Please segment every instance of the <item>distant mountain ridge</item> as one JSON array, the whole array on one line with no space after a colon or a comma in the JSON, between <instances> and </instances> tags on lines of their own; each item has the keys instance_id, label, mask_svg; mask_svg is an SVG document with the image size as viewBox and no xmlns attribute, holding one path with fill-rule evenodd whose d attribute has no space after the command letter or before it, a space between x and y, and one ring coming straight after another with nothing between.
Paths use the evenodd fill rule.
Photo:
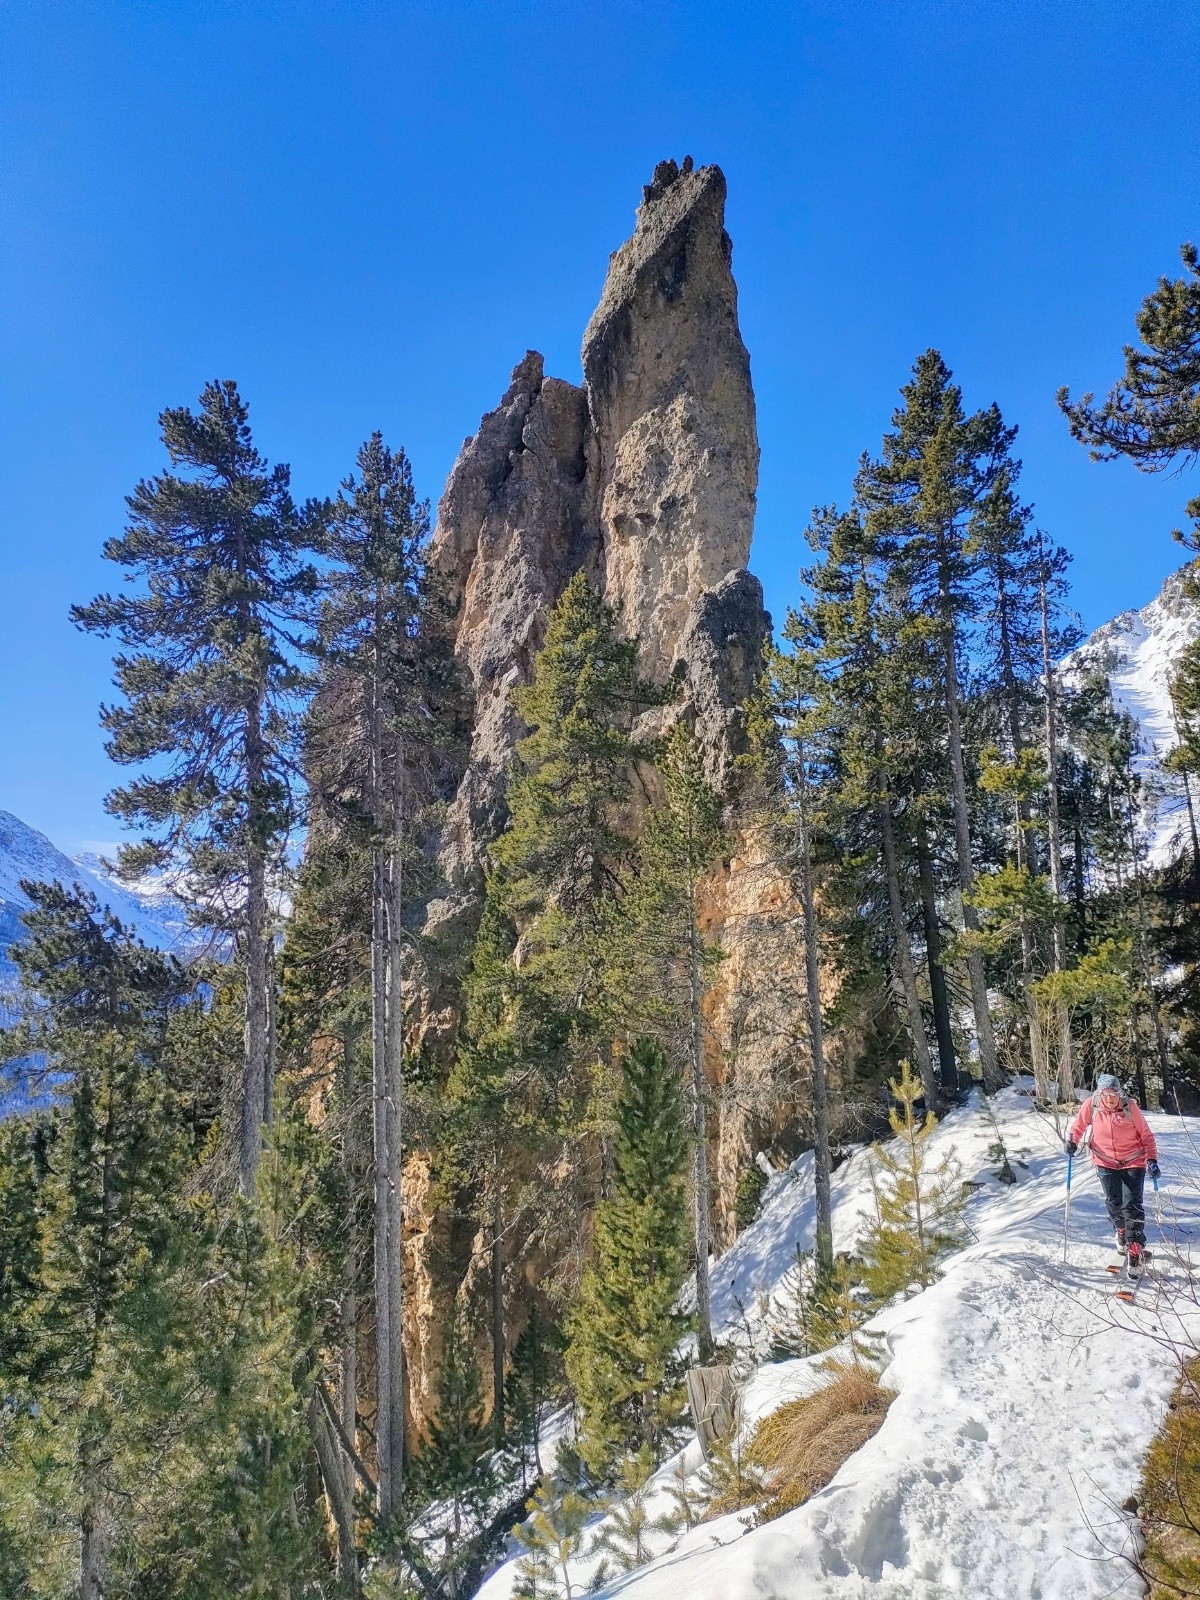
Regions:
<instances>
[{"instance_id":1,"label":"distant mountain ridge","mask_svg":"<svg viewBox=\"0 0 1200 1600\"><path fill-rule=\"evenodd\" d=\"M1186 803L1180 782L1164 774L1162 763L1177 741L1169 683L1183 650L1200 635L1200 605L1186 593L1186 566L1169 575L1158 595L1141 609L1126 610L1097 629L1061 663L1065 681L1077 681L1092 669L1102 668L1108 676L1115 705L1132 716L1139 728L1141 748L1136 765L1157 799L1157 813L1150 831L1150 856L1154 866L1163 866L1186 845L1188 827Z\"/></svg>"},{"instance_id":2,"label":"distant mountain ridge","mask_svg":"<svg viewBox=\"0 0 1200 1600\"><path fill-rule=\"evenodd\" d=\"M68 888L77 883L91 892L148 945L183 955L191 953L203 937L189 923L184 905L167 891L123 884L95 854L66 855L43 834L9 812L0 810L0 1008L6 991L11 995L15 981L15 970L7 954L9 947L23 937L21 918L31 903L20 887L22 880L60 882Z\"/></svg>"}]
</instances>

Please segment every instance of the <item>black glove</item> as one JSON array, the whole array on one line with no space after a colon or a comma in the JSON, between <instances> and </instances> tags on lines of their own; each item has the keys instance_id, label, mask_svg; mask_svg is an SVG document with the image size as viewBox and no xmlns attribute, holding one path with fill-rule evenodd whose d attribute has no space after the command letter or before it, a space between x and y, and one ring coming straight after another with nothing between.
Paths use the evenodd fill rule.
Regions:
<instances>
[{"instance_id":1,"label":"black glove","mask_svg":"<svg viewBox=\"0 0 1200 1600\"><path fill-rule=\"evenodd\" d=\"M1064 1142L1064 1151L1068 1158L1073 1157L1077 1151L1078 1145L1074 1140L1067 1138Z\"/></svg>"},{"instance_id":2,"label":"black glove","mask_svg":"<svg viewBox=\"0 0 1200 1600\"><path fill-rule=\"evenodd\" d=\"M1150 1160L1147 1164L1147 1174L1153 1180L1158 1180L1160 1176L1160 1168L1157 1160Z\"/></svg>"}]
</instances>

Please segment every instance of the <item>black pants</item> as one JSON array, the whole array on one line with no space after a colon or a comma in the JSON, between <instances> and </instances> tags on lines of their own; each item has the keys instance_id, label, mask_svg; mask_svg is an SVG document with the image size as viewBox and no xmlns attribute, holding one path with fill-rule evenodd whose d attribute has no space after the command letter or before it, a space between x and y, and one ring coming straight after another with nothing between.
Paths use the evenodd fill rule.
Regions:
<instances>
[{"instance_id":1,"label":"black pants","mask_svg":"<svg viewBox=\"0 0 1200 1600\"><path fill-rule=\"evenodd\" d=\"M1146 1172L1144 1167L1116 1171L1096 1168L1103 1189L1107 1211L1115 1229L1126 1231L1127 1239L1145 1244L1143 1195Z\"/></svg>"}]
</instances>

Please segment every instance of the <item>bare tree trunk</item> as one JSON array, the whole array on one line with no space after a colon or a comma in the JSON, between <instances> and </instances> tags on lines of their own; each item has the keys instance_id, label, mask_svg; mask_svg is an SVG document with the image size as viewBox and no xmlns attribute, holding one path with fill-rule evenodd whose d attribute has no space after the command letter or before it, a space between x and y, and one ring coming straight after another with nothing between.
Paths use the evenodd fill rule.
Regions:
<instances>
[{"instance_id":1,"label":"bare tree trunk","mask_svg":"<svg viewBox=\"0 0 1200 1600\"><path fill-rule=\"evenodd\" d=\"M808 788L804 750L801 744L797 763L800 792L800 843L801 895L804 927L807 1004L810 1043L814 1121L815 1233L815 1253L818 1270L827 1274L833 1267L831 1204L831 1157L829 1137L827 1077L823 1046L823 1025L819 984L819 939L816 914L808 804Z\"/></svg>"},{"instance_id":2,"label":"bare tree trunk","mask_svg":"<svg viewBox=\"0 0 1200 1600\"><path fill-rule=\"evenodd\" d=\"M403 1157L402 1133L404 1080L403 891L404 839L403 756L397 743L392 774L390 859L388 865L387 966L388 988L387 1029L387 1076L388 1223L387 1228L388 1262L389 1325L392 1339L389 1404L390 1413L391 1489L394 1507L399 1505L404 1475L405 1414L403 1355L403 1215L402 1191Z\"/></svg>"},{"instance_id":3,"label":"bare tree trunk","mask_svg":"<svg viewBox=\"0 0 1200 1600\"><path fill-rule=\"evenodd\" d=\"M952 1094L957 1091L959 1082L955 1054L949 997L942 957L941 935L931 854L924 822L918 819L915 831L924 933L929 971L929 978L942 1088Z\"/></svg>"},{"instance_id":4,"label":"bare tree trunk","mask_svg":"<svg viewBox=\"0 0 1200 1600\"><path fill-rule=\"evenodd\" d=\"M245 982L245 1027L239 1147L239 1188L244 1199L253 1199L262 1141L268 1055L266 862L259 811L264 774L264 759L260 703L255 699L248 710L245 746L250 815L248 820L247 891L244 936Z\"/></svg>"},{"instance_id":5,"label":"bare tree trunk","mask_svg":"<svg viewBox=\"0 0 1200 1600\"><path fill-rule=\"evenodd\" d=\"M377 681L372 684L371 737L374 836L372 842L371 1023L373 1114L373 1191L377 1492L378 1512L383 1519L393 1514L391 1415L393 1333L391 1325L388 1228L390 1207L389 1184L388 1118L386 864L380 840L382 809L382 712Z\"/></svg>"},{"instance_id":6,"label":"bare tree trunk","mask_svg":"<svg viewBox=\"0 0 1200 1600\"><path fill-rule=\"evenodd\" d=\"M939 580L943 613L942 642L948 729L948 741L959 886L961 891L963 924L968 934L978 932L978 915L970 901L974 876L963 750L956 657L956 632L953 621L949 591L943 565L939 562ZM988 1088L1000 1081L990 1012L983 956L977 949L966 956L983 1081Z\"/></svg>"},{"instance_id":7,"label":"bare tree trunk","mask_svg":"<svg viewBox=\"0 0 1200 1600\"><path fill-rule=\"evenodd\" d=\"M905 1002L913 1048L929 1109L936 1112L941 1107L941 1098L928 1043L909 942L909 936L900 885L898 864L889 798L885 795L877 808L884 861L888 901L896 964Z\"/></svg>"},{"instance_id":8,"label":"bare tree trunk","mask_svg":"<svg viewBox=\"0 0 1200 1600\"><path fill-rule=\"evenodd\" d=\"M337 1532L337 1569L339 1580L346 1585L352 1596L359 1592L359 1573L355 1541L354 1490L354 1472L351 1464L348 1475L345 1470L346 1462L335 1438L320 1398L315 1390L309 1400L308 1422L326 1495Z\"/></svg>"},{"instance_id":9,"label":"bare tree trunk","mask_svg":"<svg viewBox=\"0 0 1200 1600\"><path fill-rule=\"evenodd\" d=\"M690 1092L693 1127L694 1226L695 1240L698 1350L701 1363L711 1362L715 1349L712 1332L709 1269L711 1241L707 1143L706 1097L704 1082L701 961L700 938L696 907L696 884L691 884L689 923L690 987Z\"/></svg>"},{"instance_id":10,"label":"bare tree trunk","mask_svg":"<svg viewBox=\"0 0 1200 1600\"><path fill-rule=\"evenodd\" d=\"M491 1245L491 1329L493 1397L492 1418L494 1438L498 1448L503 1443L505 1420L504 1394L505 1330L503 1280L503 1230L502 1199L499 1151L498 1146L494 1158L492 1186Z\"/></svg>"},{"instance_id":11,"label":"bare tree trunk","mask_svg":"<svg viewBox=\"0 0 1200 1600\"><path fill-rule=\"evenodd\" d=\"M1058 790L1057 693L1056 674L1050 651L1046 567L1043 559L1039 582L1040 624L1045 695L1045 751L1047 766L1048 836L1051 887L1054 900L1053 939L1053 968L1056 973L1065 970L1065 931L1063 913L1062 849ZM1074 1066L1069 1012L1060 1004L1056 1007L1059 1042L1059 1076L1060 1098L1074 1100Z\"/></svg>"}]
</instances>

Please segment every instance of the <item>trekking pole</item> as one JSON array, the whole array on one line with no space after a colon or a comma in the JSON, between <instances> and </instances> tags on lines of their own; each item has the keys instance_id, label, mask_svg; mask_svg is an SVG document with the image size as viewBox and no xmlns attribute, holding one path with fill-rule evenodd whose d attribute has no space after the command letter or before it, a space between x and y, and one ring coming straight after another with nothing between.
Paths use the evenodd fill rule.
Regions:
<instances>
[{"instance_id":1,"label":"trekking pole","mask_svg":"<svg viewBox=\"0 0 1200 1600\"><path fill-rule=\"evenodd\" d=\"M1067 1258L1067 1252L1073 1158L1070 1154L1067 1159L1066 1187L1064 1209L1063 1244L1063 1260L1065 1265Z\"/></svg>"},{"instance_id":2,"label":"trekking pole","mask_svg":"<svg viewBox=\"0 0 1200 1600\"><path fill-rule=\"evenodd\" d=\"M1159 1195L1159 1181L1156 1176L1152 1181L1154 1196L1154 1206L1155 1222L1160 1231L1162 1227L1161 1202Z\"/></svg>"}]
</instances>

